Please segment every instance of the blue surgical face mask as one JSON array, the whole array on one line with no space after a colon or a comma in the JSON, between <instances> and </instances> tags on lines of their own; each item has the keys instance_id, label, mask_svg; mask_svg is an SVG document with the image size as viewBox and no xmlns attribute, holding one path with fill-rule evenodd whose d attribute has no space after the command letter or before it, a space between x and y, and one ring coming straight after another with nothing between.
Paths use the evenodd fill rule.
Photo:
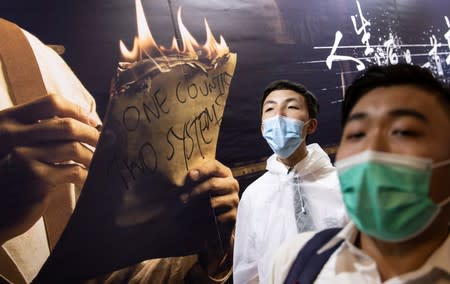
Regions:
<instances>
[{"instance_id":1,"label":"blue surgical face mask","mask_svg":"<svg viewBox=\"0 0 450 284\"><path fill-rule=\"evenodd\" d=\"M293 154L302 142L303 142L304 138L302 135L304 126L310 121L304 123L303 121L286 117L278 115L273 117L265 119L262 123L263 129L263 136L271 148L278 156L282 158L286 158Z\"/></svg>"},{"instance_id":2,"label":"blue surgical face mask","mask_svg":"<svg viewBox=\"0 0 450 284\"><path fill-rule=\"evenodd\" d=\"M431 159L427 159L382 152L366 151L336 162L337 169L344 201L348 214L360 231L381 240L392 242L399 242L411 239L423 232L433 221L439 213L442 207L450 201L450 197L436 205L429 197L429 186L433 168L446 166L450 164L450 159L433 164Z\"/></svg>"}]
</instances>

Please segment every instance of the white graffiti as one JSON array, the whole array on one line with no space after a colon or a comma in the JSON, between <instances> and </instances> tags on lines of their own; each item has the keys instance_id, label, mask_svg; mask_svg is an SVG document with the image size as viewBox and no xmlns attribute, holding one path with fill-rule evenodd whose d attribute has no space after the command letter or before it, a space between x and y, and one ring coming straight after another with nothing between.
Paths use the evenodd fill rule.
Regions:
<instances>
[{"instance_id":1,"label":"white graffiti","mask_svg":"<svg viewBox=\"0 0 450 284\"><path fill-rule=\"evenodd\" d=\"M367 56L372 53L373 53L374 49L371 47L369 42L370 38L370 32L367 31L366 28L371 25L370 22L365 19L364 15L363 15L359 1L356 1L358 8L359 16L361 20L361 27L357 29L357 25L356 20L357 15L353 16L351 16L352 23L356 33L359 35L363 32L363 35L361 39L361 42L366 45L365 54Z\"/></svg>"},{"instance_id":2,"label":"white graffiti","mask_svg":"<svg viewBox=\"0 0 450 284\"><path fill-rule=\"evenodd\" d=\"M428 53L428 54L434 62L436 68L438 73L438 75L443 76L444 73L443 72L442 65L440 59L440 58L437 53L438 53L438 47L441 47L441 43L438 43L436 38L433 34L430 38L430 43L432 47L432 48ZM432 66L430 62L426 62L426 63L422 65L422 67L431 68Z\"/></svg>"},{"instance_id":3,"label":"white graffiti","mask_svg":"<svg viewBox=\"0 0 450 284\"><path fill-rule=\"evenodd\" d=\"M395 51L400 48L399 44L397 42L392 33L389 34L389 39L383 43L383 47L377 47L374 55L375 63L379 65L397 64L399 60L399 57ZM408 49L405 53L409 54L409 61L410 59L410 53ZM408 55L404 55L405 57Z\"/></svg>"},{"instance_id":4,"label":"white graffiti","mask_svg":"<svg viewBox=\"0 0 450 284\"><path fill-rule=\"evenodd\" d=\"M327 58L326 60L326 64L330 70L334 61L349 61L347 60L353 61L357 63L357 70L361 71L365 69L365 65L362 61L357 59L350 56L339 55L335 55L337 48L339 45L339 43L343 36L341 32L337 31L335 35L335 43L334 41L333 47L330 54Z\"/></svg>"},{"instance_id":5,"label":"white graffiti","mask_svg":"<svg viewBox=\"0 0 450 284\"><path fill-rule=\"evenodd\" d=\"M444 76L444 69L443 64L450 66L450 22L447 16L444 17L446 25L448 29L444 36L447 42L446 44L441 44L433 33L429 38L431 43L427 44L403 44L398 36L389 28L390 32L386 40L382 41L381 37L378 38L379 45L371 45L371 21L365 17L360 2L356 0L358 14L350 16L356 34L360 36L362 45L355 45L339 46L344 36L340 30L336 30L333 46L317 46L313 49L332 49L324 62L331 71L334 62L341 61L350 61L355 63L358 71L364 70L367 65L375 64L380 65L393 65L400 62L400 58L407 63L413 63L413 58L417 60L426 56L426 62L423 66L431 69L440 76ZM338 54L338 50L347 49L353 49L354 53L358 48L364 48L364 54L360 57L356 57L348 55ZM410 49L416 50L423 47L430 48L427 53L419 52L412 53ZM447 52L438 51L444 46L448 48ZM315 61L303 62L306 63L318 63L323 61L319 60ZM446 55L445 63L441 59L441 55Z\"/></svg>"},{"instance_id":6,"label":"white graffiti","mask_svg":"<svg viewBox=\"0 0 450 284\"><path fill-rule=\"evenodd\" d=\"M447 45L449 49L450 52L450 22L447 16L444 17L444 18L446 22L446 24L449 29L445 34L444 36L447 41ZM446 64L449 65L450 65L450 54L449 54L446 59Z\"/></svg>"}]
</instances>

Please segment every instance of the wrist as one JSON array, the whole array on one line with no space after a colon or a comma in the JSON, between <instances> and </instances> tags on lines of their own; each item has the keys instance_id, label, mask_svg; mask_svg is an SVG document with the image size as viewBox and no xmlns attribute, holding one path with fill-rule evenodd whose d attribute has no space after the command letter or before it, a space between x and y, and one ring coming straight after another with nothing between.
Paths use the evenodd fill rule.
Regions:
<instances>
[{"instance_id":1,"label":"wrist","mask_svg":"<svg viewBox=\"0 0 450 284\"><path fill-rule=\"evenodd\" d=\"M211 283L223 283L231 276L232 272L232 266L233 252L231 247L225 250L219 248L210 248L198 254L200 264L205 273L208 277Z\"/></svg>"},{"instance_id":2,"label":"wrist","mask_svg":"<svg viewBox=\"0 0 450 284\"><path fill-rule=\"evenodd\" d=\"M217 258L212 262L216 264L215 265L209 266L207 270L207 274L209 279L212 283L223 283L229 279L232 273L232 250L230 251L228 250L224 252L220 258ZM218 262L216 261L219 260Z\"/></svg>"}]
</instances>

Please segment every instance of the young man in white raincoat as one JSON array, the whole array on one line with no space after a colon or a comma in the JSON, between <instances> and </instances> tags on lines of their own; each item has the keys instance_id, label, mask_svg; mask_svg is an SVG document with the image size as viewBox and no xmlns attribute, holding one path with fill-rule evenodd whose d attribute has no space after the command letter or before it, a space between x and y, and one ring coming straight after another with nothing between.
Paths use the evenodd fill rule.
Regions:
<instances>
[{"instance_id":1,"label":"young man in white raincoat","mask_svg":"<svg viewBox=\"0 0 450 284\"><path fill-rule=\"evenodd\" d=\"M278 248L281 243L301 232L341 226L346 222L346 216L341 197L336 171L327 155L318 144L306 145L305 138L315 132L318 124L317 117L319 106L316 97L302 85L290 81L280 80L271 83L264 92L261 108L262 123L261 128L262 134L274 153L267 161L267 172L251 184L244 192L239 205L236 228L233 270L234 283L266 283L274 251Z\"/></svg>"}]
</instances>

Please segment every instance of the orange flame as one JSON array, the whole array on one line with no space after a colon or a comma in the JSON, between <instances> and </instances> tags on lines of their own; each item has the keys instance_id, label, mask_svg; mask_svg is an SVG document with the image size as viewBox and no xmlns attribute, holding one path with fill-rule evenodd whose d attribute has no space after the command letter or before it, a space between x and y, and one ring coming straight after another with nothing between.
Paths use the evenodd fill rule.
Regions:
<instances>
[{"instance_id":1,"label":"orange flame","mask_svg":"<svg viewBox=\"0 0 450 284\"><path fill-rule=\"evenodd\" d=\"M149 53L153 53L153 51L158 51L157 45L151 33L147 23L142 4L140 0L136 0L136 10L137 22L138 34L139 44L140 50L148 56L153 56Z\"/></svg>"},{"instance_id":2,"label":"orange flame","mask_svg":"<svg viewBox=\"0 0 450 284\"><path fill-rule=\"evenodd\" d=\"M135 59L139 57L139 41L137 37L134 38L133 48L130 52L125 45L121 39L119 42L119 46L121 53L121 54L125 61L135 61Z\"/></svg>"},{"instance_id":3,"label":"orange flame","mask_svg":"<svg viewBox=\"0 0 450 284\"><path fill-rule=\"evenodd\" d=\"M188 55L195 57L197 54L195 50L197 48L198 50L199 45L195 39L189 32L185 26L182 21L181 14L181 7L179 7L177 14L177 19L183 45L183 48L182 53Z\"/></svg>"},{"instance_id":4,"label":"orange flame","mask_svg":"<svg viewBox=\"0 0 450 284\"><path fill-rule=\"evenodd\" d=\"M204 45L200 46L195 38L191 34L183 23L181 15L182 8L180 6L177 12L177 21L181 36L182 50L181 50L174 36L170 49L163 46L158 46L151 33L147 23L141 1L139 0L135 0L137 21L138 37L135 37L132 50L129 50L122 41L119 41L119 46L122 58L125 62L134 62L142 59L144 55L148 58L152 60L157 57L167 60L166 55L181 55L193 59L197 59L200 57L204 57L212 61L216 58L221 57L229 53L229 49L225 41L221 35L220 37L220 42L217 43L205 18L206 40Z\"/></svg>"},{"instance_id":5,"label":"orange flame","mask_svg":"<svg viewBox=\"0 0 450 284\"><path fill-rule=\"evenodd\" d=\"M220 43L218 44L213 35L206 19L204 19L205 26L206 32L206 41L203 47L206 51L208 59L211 59L215 58L220 57L229 53L229 49L223 37L221 35L220 38Z\"/></svg>"}]
</instances>

